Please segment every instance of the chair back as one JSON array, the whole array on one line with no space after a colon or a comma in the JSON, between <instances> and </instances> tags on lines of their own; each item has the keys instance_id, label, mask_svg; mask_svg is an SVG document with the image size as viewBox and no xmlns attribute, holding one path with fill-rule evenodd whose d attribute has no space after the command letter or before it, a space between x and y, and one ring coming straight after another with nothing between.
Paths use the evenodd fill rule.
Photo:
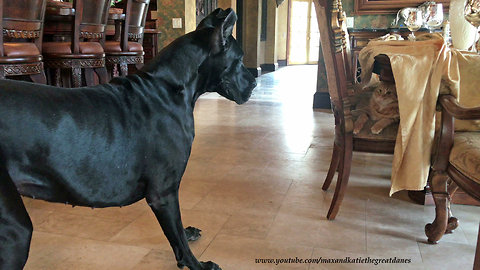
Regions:
<instances>
[{"instance_id":1,"label":"chair back","mask_svg":"<svg viewBox=\"0 0 480 270\"><path fill-rule=\"evenodd\" d=\"M122 51L128 51L128 40L137 41L141 43L143 40L143 36L145 23L148 11L148 8L150 0L128 0L124 7L125 19L124 26L122 29L121 41L121 45Z\"/></svg>"},{"instance_id":2,"label":"chair back","mask_svg":"<svg viewBox=\"0 0 480 270\"><path fill-rule=\"evenodd\" d=\"M13 1L9 0L0 0L0 28L4 35L0 35L0 47L1 55L4 56L3 47L3 41L4 37L8 39L34 39L35 43L39 50L41 49L41 41L46 4L47 0L17 0Z\"/></svg>"},{"instance_id":3,"label":"chair back","mask_svg":"<svg viewBox=\"0 0 480 270\"><path fill-rule=\"evenodd\" d=\"M79 37L87 39L101 39L104 34L106 23L106 17L107 19L111 0L74 0L75 16L75 21L79 28Z\"/></svg>"},{"instance_id":4,"label":"chair back","mask_svg":"<svg viewBox=\"0 0 480 270\"><path fill-rule=\"evenodd\" d=\"M343 108L347 109L350 105L348 99L347 86L353 84L353 74L351 60L350 42L346 26L346 17L340 0L314 0L321 39L321 43L327 75L327 82L332 105L334 112L338 110L343 112Z\"/></svg>"},{"instance_id":5,"label":"chair back","mask_svg":"<svg viewBox=\"0 0 480 270\"><path fill-rule=\"evenodd\" d=\"M80 39L92 40L102 40L104 36L111 0L74 0L73 5L75 10L74 23L72 26L73 30L72 43L72 50L75 54L79 52L79 43Z\"/></svg>"}]
</instances>

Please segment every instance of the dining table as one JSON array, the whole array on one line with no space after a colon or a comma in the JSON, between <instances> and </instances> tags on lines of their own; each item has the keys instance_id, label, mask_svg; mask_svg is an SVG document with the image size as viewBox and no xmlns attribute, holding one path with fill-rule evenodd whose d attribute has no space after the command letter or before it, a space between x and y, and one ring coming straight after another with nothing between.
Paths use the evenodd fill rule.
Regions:
<instances>
[{"instance_id":1,"label":"dining table","mask_svg":"<svg viewBox=\"0 0 480 270\"><path fill-rule=\"evenodd\" d=\"M480 93L478 89L480 82L480 54L457 50L448 46L440 34L427 34L419 37L416 41L402 40L373 40L359 53L359 61L362 69L361 80L368 83L376 72L379 76L380 80L394 82L397 90L400 118L392 165L391 184L390 195L401 190L423 190L427 183L429 174L431 153L434 147L434 140L436 116L436 104L440 94L453 94L463 106L469 107L478 106L480 102ZM480 131L480 123L471 121L455 121L455 130L473 130Z\"/></svg>"}]
</instances>

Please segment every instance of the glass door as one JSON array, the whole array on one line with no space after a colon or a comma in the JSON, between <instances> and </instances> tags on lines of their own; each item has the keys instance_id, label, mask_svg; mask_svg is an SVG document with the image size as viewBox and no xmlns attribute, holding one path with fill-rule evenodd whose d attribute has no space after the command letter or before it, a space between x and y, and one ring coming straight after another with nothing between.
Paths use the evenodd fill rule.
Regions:
<instances>
[{"instance_id":1,"label":"glass door","mask_svg":"<svg viewBox=\"0 0 480 270\"><path fill-rule=\"evenodd\" d=\"M312 0L291 0L289 23L289 37L288 60L288 64L316 64L318 60L319 46L319 39L320 37L317 23L316 14Z\"/></svg>"}]
</instances>

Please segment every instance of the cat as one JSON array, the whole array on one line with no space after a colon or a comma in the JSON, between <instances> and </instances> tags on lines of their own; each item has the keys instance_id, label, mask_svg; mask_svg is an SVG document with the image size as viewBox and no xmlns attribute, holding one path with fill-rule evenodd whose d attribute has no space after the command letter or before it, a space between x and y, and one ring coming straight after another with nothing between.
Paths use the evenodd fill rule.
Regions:
<instances>
[{"instance_id":1,"label":"cat","mask_svg":"<svg viewBox=\"0 0 480 270\"><path fill-rule=\"evenodd\" d=\"M356 105L356 109L354 111L354 115L357 114L358 116L354 123L354 128L353 133L356 134L360 133L366 123L369 119L375 122L370 128L371 134L380 134L385 128L394 123L399 121L400 116L399 114L398 101L395 84L380 81L364 88L360 94L363 96Z\"/></svg>"}]
</instances>

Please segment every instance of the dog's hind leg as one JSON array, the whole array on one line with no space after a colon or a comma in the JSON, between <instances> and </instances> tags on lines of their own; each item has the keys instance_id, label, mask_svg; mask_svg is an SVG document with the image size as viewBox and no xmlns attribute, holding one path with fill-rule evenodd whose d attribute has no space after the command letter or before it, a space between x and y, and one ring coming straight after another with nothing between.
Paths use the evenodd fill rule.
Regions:
<instances>
[{"instance_id":1,"label":"dog's hind leg","mask_svg":"<svg viewBox=\"0 0 480 270\"><path fill-rule=\"evenodd\" d=\"M156 194L147 194L147 200L163 230L163 231L169 242L174 252L177 262L178 267L182 267L186 266L191 270L221 270L221 268L216 264L212 262L199 262L195 257L189 247L187 237L181 221L181 219L178 196L178 187L174 189L171 188L164 192L159 192ZM161 193L161 196L156 195Z\"/></svg>"},{"instance_id":2,"label":"dog's hind leg","mask_svg":"<svg viewBox=\"0 0 480 270\"><path fill-rule=\"evenodd\" d=\"M29 250L33 227L22 200L16 188L6 170L2 169L0 172L0 270L18 270L23 268L27 260Z\"/></svg>"}]
</instances>

